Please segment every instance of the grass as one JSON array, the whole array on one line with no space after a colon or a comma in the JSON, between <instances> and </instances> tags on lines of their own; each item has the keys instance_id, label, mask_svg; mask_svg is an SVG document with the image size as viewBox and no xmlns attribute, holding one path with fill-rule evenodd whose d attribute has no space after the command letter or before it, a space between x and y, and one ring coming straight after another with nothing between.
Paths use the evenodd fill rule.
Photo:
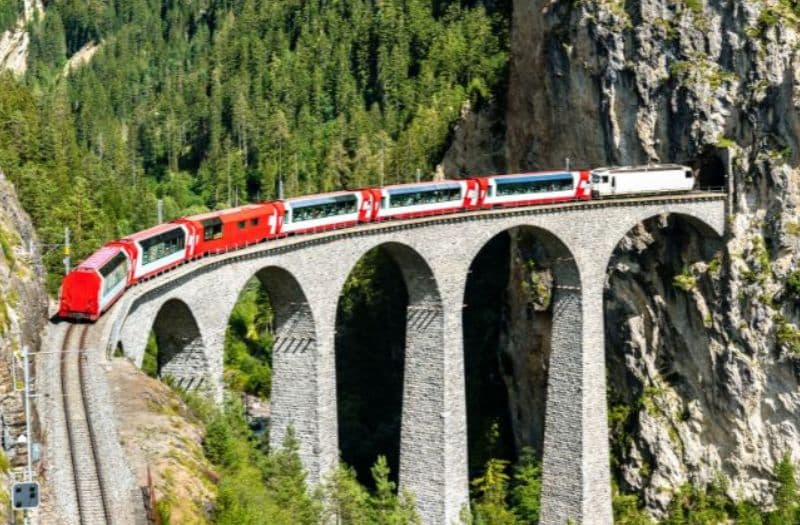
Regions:
<instances>
[{"instance_id":1,"label":"grass","mask_svg":"<svg viewBox=\"0 0 800 525\"><path fill-rule=\"evenodd\" d=\"M8 263L10 268L13 270L15 266L16 262L15 256L13 251L14 241L11 236L4 228L0 227L0 251Z\"/></svg>"}]
</instances>

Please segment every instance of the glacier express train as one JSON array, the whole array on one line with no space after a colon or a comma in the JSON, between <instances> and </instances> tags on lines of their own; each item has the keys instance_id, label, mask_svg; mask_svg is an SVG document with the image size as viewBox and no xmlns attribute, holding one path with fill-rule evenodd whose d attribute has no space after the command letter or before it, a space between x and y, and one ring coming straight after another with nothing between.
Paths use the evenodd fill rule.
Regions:
<instances>
[{"instance_id":1,"label":"glacier express train","mask_svg":"<svg viewBox=\"0 0 800 525\"><path fill-rule=\"evenodd\" d=\"M527 206L649 193L690 191L695 186L691 168L678 165L652 165L639 167L601 168L591 171L557 171L476 177L465 179L395 185L298 197L243 206L180 218L108 243L81 263L63 279L61 290L59 316L64 318L96 320L130 287L191 260L242 248L278 237L350 227L375 221L409 219L434 215L504 207Z\"/></svg>"}]
</instances>

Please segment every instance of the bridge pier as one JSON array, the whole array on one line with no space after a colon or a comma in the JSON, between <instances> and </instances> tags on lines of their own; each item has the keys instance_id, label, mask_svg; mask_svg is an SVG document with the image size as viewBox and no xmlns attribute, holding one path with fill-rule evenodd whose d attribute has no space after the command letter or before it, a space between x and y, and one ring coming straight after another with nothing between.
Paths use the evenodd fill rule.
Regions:
<instances>
[{"instance_id":1,"label":"bridge pier","mask_svg":"<svg viewBox=\"0 0 800 525\"><path fill-rule=\"evenodd\" d=\"M554 291L552 345L548 377L543 462L543 475L540 523L544 525L562 525L572 519L576 523L613 524L610 487L604 348L603 313L602 303L603 289L601 279L584 279L582 289L574 285L575 280L568 278L561 281Z\"/></svg>"}]
</instances>

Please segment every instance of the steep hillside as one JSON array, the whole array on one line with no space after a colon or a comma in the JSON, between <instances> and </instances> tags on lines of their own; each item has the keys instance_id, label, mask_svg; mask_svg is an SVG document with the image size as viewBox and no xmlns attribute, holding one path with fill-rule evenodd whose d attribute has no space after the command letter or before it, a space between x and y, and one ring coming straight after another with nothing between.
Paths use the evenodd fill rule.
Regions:
<instances>
[{"instance_id":1,"label":"steep hillside","mask_svg":"<svg viewBox=\"0 0 800 525\"><path fill-rule=\"evenodd\" d=\"M696 228L679 220L654 220L622 241L610 266L606 302L606 340L615 476L622 490L640 492L652 513L662 516L677 487L687 481L703 487L721 474L728 479L727 495L771 504L773 466L786 453L800 461L800 242L799 192L800 94L798 31L799 6L796 2L645 0L583 2L515 1L511 39L511 69L505 105L467 116L459 130L457 143L446 156L450 167L485 170L489 158L496 169L520 170L561 166L567 157L575 167L676 160L696 167L702 186L723 186L729 157L732 171L729 234L723 241L706 240ZM512 362L524 363L528 354L544 351L526 340L520 327L508 326ZM512 311L526 307L525 291L512 281L507 301ZM512 400L541 387L523 379L508 382ZM511 369L507 377L536 377L536 371ZM511 257L513 276L520 260Z\"/></svg>"},{"instance_id":2,"label":"steep hillside","mask_svg":"<svg viewBox=\"0 0 800 525\"><path fill-rule=\"evenodd\" d=\"M47 317L47 300L43 285L43 272L35 236L28 216L21 210L14 190L0 171L0 433L3 437L1 456L9 458L12 466L23 465L26 459L26 447L17 442L20 436L25 434L25 421L22 395L16 389L13 378L20 377L21 350L25 347L34 352L39 349L40 331ZM8 472L7 466L0 468L1 475L5 476Z\"/></svg>"}]
</instances>

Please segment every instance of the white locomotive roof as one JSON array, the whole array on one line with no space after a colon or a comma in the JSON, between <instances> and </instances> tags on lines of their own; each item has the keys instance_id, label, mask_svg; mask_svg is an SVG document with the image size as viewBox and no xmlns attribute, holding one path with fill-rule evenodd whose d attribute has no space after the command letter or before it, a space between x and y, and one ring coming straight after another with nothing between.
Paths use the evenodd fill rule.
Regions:
<instances>
[{"instance_id":1,"label":"white locomotive roof","mask_svg":"<svg viewBox=\"0 0 800 525\"><path fill-rule=\"evenodd\" d=\"M639 172L661 172L666 171L690 169L689 167L678 164L653 164L649 165L630 166L614 167L603 167L592 170L592 173L605 174L628 173Z\"/></svg>"}]
</instances>

